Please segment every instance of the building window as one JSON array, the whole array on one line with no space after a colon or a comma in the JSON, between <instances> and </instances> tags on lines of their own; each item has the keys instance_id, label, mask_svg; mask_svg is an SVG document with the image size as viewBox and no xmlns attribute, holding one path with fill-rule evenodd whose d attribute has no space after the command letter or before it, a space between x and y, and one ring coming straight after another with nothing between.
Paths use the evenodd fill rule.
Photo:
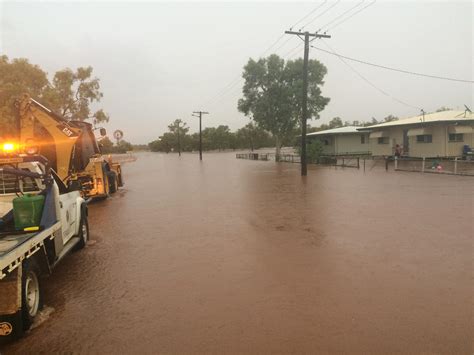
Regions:
<instances>
[{"instance_id":1,"label":"building window","mask_svg":"<svg viewBox=\"0 0 474 355\"><path fill-rule=\"evenodd\" d=\"M361 144L366 144L366 136L365 135L361 135L360 137L361 141Z\"/></svg>"},{"instance_id":2,"label":"building window","mask_svg":"<svg viewBox=\"0 0 474 355\"><path fill-rule=\"evenodd\" d=\"M416 135L417 143L432 143L432 135Z\"/></svg>"},{"instance_id":3,"label":"building window","mask_svg":"<svg viewBox=\"0 0 474 355\"><path fill-rule=\"evenodd\" d=\"M378 137L378 144L389 144L389 137Z\"/></svg>"},{"instance_id":4,"label":"building window","mask_svg":"<svg viewBox=\"0 0 474 355\"><path fill-rule=\"evenodd\" d=\"M330 140L327 138L322 140L323 145L327 146L330 145Z\"/></svg>"},{"instance_id":5,"label":"building window","mask_svg":"<svg viewBox=\"0 0 474 355\"><path fill-rule=\"evenodd\" d=\"M449 142L463 142L463 134L461 133L453 133L449 134Z\"/></svg>"}]
</instances>

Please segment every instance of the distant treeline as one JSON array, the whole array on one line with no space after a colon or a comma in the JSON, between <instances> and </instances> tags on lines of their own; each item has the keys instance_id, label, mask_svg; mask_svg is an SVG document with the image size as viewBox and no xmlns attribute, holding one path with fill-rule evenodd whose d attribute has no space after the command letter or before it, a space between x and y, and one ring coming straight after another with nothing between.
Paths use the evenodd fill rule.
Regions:
<instances>
[{"instance_id":1,"label":"distant treeline","mask_svg":"<svg viewBox=\"0 0 474 355\"><path fill-rule=\"evenodd\" d=\"M202 142L203 150L207 151L211 150L246 149L252 150L267 147L275 147L275 137L252 122L234 132L233 133L227 125L221 125L217 127L209 127L202 130ZM168 126L169 131L165 133L157 139L149 143L148 147L151 151L160 152L195 151L199 150L199 133L188 134L189 128L186 123L181 120L176 120ZM352 122L344 121L339 117L333 118L329 123L318 126L314 126L308 125L307 129L308 133L351 125L360 126L366 126L398 119L398 118L390 114L380 122L374 119L368 122L362 122L354 121ZM296 146L299 144L297 137L301 135L301 129L297 126L287 137L283 137L283 146Z\"/></svg>"},{"instance_id":2,"label":"distant treeline","mask_svg":"<svg viewBox=\"0 0 474 355\"><path fill-rule=\"evenodd\" d=\"M266 131L257 127L252 122L232 133L229 127L225 125L221 125L217 127L209 127L202 130L202 146L204 151L213 150L242 149L248 149L252 150L264 147L272 147L274 143L273 137ZM169 126L169 131L165 133L156 140L152 141L148 145L151 151L168 153L174 151L195 151L199 150L199 133L188 134L189 129L183 121L177 120Z\"/></svg>"}]
</instances>

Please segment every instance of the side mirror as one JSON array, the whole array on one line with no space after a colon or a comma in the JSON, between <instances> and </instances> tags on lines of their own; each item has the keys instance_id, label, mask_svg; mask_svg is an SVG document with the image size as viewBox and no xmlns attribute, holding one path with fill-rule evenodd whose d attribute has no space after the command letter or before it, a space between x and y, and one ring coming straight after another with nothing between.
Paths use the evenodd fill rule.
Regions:
<instances>
[{"instance_id":1,"label":"side mirror","mask_svg":"<svg viewBox=\"0 0 474 355\"><path fill-rule=\"evenodd\" d=\"M100 128L100 134L102 137L106 136L107 132L106 134L106 129L104 128Z\"/></svg>"}]
</instances>

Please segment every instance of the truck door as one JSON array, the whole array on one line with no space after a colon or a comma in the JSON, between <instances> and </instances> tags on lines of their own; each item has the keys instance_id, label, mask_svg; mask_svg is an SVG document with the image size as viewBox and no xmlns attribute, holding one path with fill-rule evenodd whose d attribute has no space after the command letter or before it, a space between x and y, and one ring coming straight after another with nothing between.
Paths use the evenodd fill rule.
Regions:
<instances>
[{"instance_id":1,"label":"truck door","mask_svg":"<svg viewBox=\"0 0 474 355\"><path fill-rule=\"evenodd\" d=\"M76 228L76 221L77 199L78 195L76 191L69 192L68 188L64 184L56 173L52 172L53 177L58 187L59 191L59 206L60 210L61 224L63 244L65 244L74 236Z\"/></svg>"},{"instance_id":2,"label":"truck door","mask_svg":"<svg viewBox=\"0 0 474 355\"><path fill-rule=\"evenodd\" d=\"M76 223L77 197L77 193L66 193L60 195L60 200L62 232L63 242L65 244L74 236L76 228Z\"/></svg>"}]
</instances>

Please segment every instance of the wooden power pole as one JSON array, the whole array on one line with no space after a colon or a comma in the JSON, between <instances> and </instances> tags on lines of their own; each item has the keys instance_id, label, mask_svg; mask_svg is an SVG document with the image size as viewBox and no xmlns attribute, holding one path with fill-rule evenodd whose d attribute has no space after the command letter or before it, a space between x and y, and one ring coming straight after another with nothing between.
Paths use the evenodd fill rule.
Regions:
<instances>
[{"instance_id":1,"label":"wooden power pole","mask_svg":"<svg viewBox=\"0 0 474 355\"><path fill-rule=\"evenodd\" d=\"M297 35L302 39L304 35L304 56L303 79L302 106L302 116L301 123L302 127L301 146L301 176L307 176L307 163L306 140L307 122L308 110L307 106L308 92L308 64L310 36L314 39L319 38L331 38L331 36L323 34L305 32L293 31L285 31L286 34Z\"/></svg>"},{"instance_id":2,"label":"wooden power pole","mask_svg":"<svg viewBox=\"0 0 474 355\"><path fill-rule=\"evenodd\" d=\"M199 117L199 155L201 161L202 159L202 115L205 114L209 114L209 112L199 111L194 111L192 115L192 116Z\"/></svg>"}]
</instances>

